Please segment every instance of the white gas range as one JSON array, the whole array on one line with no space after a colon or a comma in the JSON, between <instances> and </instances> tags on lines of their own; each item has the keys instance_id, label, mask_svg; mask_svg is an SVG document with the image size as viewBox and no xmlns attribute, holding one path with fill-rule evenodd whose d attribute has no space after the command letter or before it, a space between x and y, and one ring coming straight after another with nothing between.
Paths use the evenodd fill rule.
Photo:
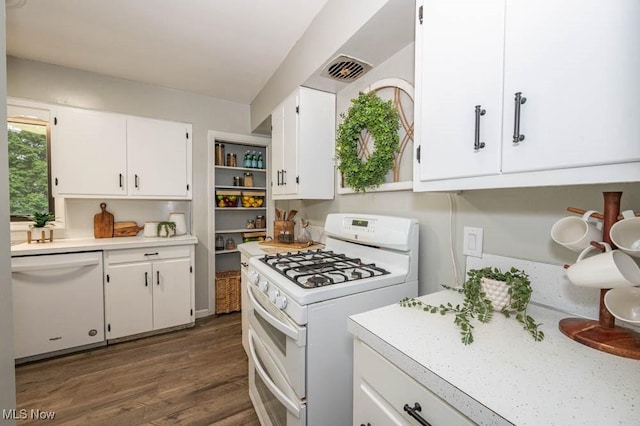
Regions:
<instances>
[{"instance_id":1,"label":"white gas range","mask_svg":"<svg viewBox=\"0 0 640 426\"><path fill-rule=\"evenodd\" d=\"M249 260L247 293L249 310L249 392L262 425L349 425L352 421L352 340L347 330L347 316L397 302L404 297L417 296L418 258L418 223L415 219L359 214L329 214L325 223L326 249L255 257Z\"/></svg>"}]
</instances>

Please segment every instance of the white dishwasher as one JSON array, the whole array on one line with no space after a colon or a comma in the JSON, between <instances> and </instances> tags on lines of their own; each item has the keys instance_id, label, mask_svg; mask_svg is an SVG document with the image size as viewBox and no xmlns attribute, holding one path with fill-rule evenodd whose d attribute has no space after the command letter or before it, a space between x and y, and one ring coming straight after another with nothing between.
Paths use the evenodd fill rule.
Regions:
<instances>
[{"instance_id":1,"label":"white dishwasher","mask_svg":"<svg viewBox=\"0 0 640 426\"><path fill-rule=\"evenodd\" d=\"M103 269L102 252L90 252L12 257L12 281L14 325L15 359L25 358L34 359L42 357L37 355L54 353L82 346L95 346L105 343L104 320Z\"/></svg>"}]
</instances>

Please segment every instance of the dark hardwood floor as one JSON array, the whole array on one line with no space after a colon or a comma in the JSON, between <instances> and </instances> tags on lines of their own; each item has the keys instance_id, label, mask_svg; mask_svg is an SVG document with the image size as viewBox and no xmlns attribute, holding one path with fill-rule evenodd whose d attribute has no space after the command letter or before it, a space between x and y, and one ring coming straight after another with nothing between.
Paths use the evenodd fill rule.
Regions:
<instances>
[{"instance_id":1,"label":"dark hardwood floor","mask_svg":"<svg viewBox=\"0 0 640 426\"><path fill-rule=\"evenodd\" d=\"M241 317L239 312L199 319L193 328L117 344L84 352L15 367L18 410L55 411L55 419L46 421L29 418L19 421L18 425L39 424L92 425L156 425L173 424L196 425L260 425L248 395L247 358L241 344Z\"/></svg>"}]
</instances>

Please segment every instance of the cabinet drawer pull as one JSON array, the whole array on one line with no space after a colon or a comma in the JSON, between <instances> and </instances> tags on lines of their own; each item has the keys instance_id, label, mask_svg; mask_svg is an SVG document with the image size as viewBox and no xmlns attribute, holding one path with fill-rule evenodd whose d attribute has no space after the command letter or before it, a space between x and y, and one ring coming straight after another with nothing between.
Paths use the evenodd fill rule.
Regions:
<instances>
[{"instance_id":1,"label":"cabinet drawer pull","mask_svg":"<svg viewBox=\"0 0 640 426\"><path fill-rule=\"evenodd\" d=\"M420 425L425 426L433 426L423 418L418 412L421 412L421 407L420 405L417 401L412 408L411 406L410 408L409 404L405 404L404 407L404 411L406 412L420 424Z\"/></svg>"},{"instance_id":2,"label":"cabinet drawer pull","mask_svg":"<svg viewBox=\"0 0 640 426\"><path fill-rule=\"evenodd\" d=\"M485 147L485 143L480 141L480 120L481 116L485 115L486 110L482 109L480 105L475 105L475 131L474 150L478 150Z\"/></svg>"},{"instance_id":3,"label":"cabinet drawer pull","mask_svg":"<svg viewBox=\"0 0 640 426\"><path fill-rule=\"evenodd\" d=\"M157 271L157 285L160 285L160 273L161 272Z\"/></svg>"},{"instance_id":4,"label":"cabinet drawer pull","mask_svg":"<svg viewBox=\"0 0 640 426\"><path fill-rule=\"evenodd\" d=\"M123 188L123 175L121 172L119 175L119 187L122 188Z\"/></svg>"},{"instance_id":5,"label":"cabinet drawer pull","mask_svg":"<svg viewBox=\"0 0 640 426\"><path fill-rule=\"evenodd\" d=\"M153 252L155 253L145 253L144 256L156 256L160 253L157 252Z\"/></svg>"},{"instance_id":6,"label":"cabinet drawer pull","mask_svg":"<svg viewBox=\"0 0 640 426\"><path fill-rule=\"evenodd\" d=\"M526 102L526 98L522 96L522 92L516 92L515 95L515 107L514 126L513 143L517 143L521 142L525 139L525 135L520 133L521 106L523 104Z\"/></svg>"},{"instance_id":7,"label":"cabinet drawer pull","mask_svg":"<svg viewBox=\"0 0 640 426\"><path fill-rule=\"evenodd\" d=\"M248 263L244 262L241 262L241 266L246 268L247 266L248 268Z\"/></svg>"},{"instance_id":8,"label":"cabinet drawer pull","mask_svg":"<svg viewBox=\"0 0 640 426\"><path fill-rule=\"evenodd\" d=\"M135 176L134 181L135 181L134 184L136 189L140 188L139 187L139 177L136 173L134 176Z\"/></svg>"},{"instance_id":9,"label":"cabinet drawer pull","mask_svg":"<svg viewBox=\"0 0 640 426\"><path fill-rule=\"evenodd\" d=\"M145 272L145 287L148 287L148 272Z\"/></svg>"}]
</instances>

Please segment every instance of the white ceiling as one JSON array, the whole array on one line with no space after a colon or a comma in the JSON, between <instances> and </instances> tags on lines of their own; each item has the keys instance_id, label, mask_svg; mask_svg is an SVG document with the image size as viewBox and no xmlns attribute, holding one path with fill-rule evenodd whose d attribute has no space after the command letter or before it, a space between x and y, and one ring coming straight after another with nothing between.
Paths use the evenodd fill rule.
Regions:
<instances>
[{"instance_id":1,"label":"white ceiling","mask_svg":"<svg viewBox=\"0 0 640 426\"><path fill-rule=\"evenodd\" d=\"M7 0L6 26L7 50L8 55L201 94L247 104L251 103L328 0L70 0Z\"/></svg>"}]
</instances>

